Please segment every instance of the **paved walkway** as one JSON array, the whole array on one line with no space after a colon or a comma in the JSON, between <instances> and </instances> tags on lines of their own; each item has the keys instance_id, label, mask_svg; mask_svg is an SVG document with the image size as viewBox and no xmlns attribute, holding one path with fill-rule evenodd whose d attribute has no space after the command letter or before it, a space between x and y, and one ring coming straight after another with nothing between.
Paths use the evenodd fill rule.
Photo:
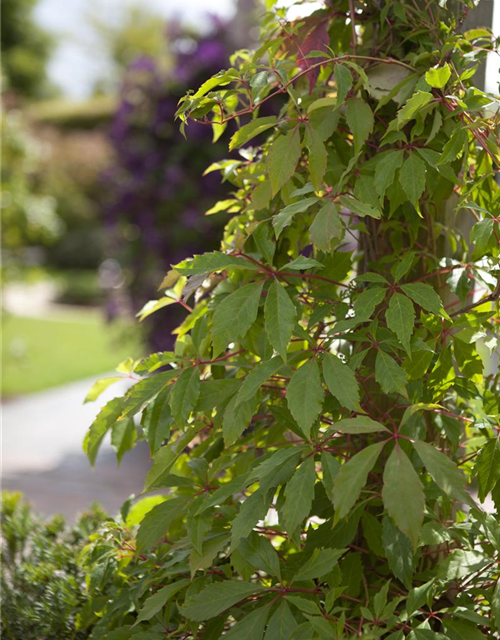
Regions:
<instances>
[{"instance_id":1,"label":"paved walkway","mask_svg":"<svg viewBox=\"0 0 500 640\"><path fill-rule=\"evenodd\" d=\"M82 448L82 441L87 430L101 406L114 396L122 393L126 388L125 382L113 386L102 395L98 402L83 405L83 399L95 378L7 401L2 404L2 451L3 489L22 491L35 509L44 515L63 514L71 519L95 500L111 513L116 513L124 500L132 493L140 493L147 469L149 453L146 447L139 446L125 456L119 470L109 440L105 442L98 457L95 469L91 468Z\"/></svg>"}]
</instances>

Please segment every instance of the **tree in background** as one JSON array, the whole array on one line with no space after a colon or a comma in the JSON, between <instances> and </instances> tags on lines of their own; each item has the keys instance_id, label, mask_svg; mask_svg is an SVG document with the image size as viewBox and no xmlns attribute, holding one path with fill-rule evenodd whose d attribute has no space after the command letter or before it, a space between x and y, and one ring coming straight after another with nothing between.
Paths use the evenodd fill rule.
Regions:
<instances>
[{"instance_id":1,"label":"tree in background","mask_svg":"<svg viewBox=\"0 0 500 640\"><path fill-rule=\"evenodd\" d=\"M212 133L202 125L193 125L185 139L173 121L178 102L187 90L226 65L231 49L229 42L230 27L215 22L209 35L201 37L177 27L170 27L168 37L173 63L170 69L166 68L162 57L141 56L127 69L120 95L120 103L113 120L110 134L116 161L105 174L106 204L104 215L110 241L109 254L117 258L125 272L125 279L134 311L138 312L157 292L162 275L170 265L196 252L217 247L221 224L221 214L209 218L203 215L226 190L216 172L204 173L205 169L224 154L225 144L219 141L212 145ZM146 332L153 349L171 348L174 340L171 333L182 317L182 312L169 308L146 320ZM110 316L114 316L119 310L114 308L112 295L109 305ZM169 300L148 307L143 317Z\"/></svg>"},{"instance_id":2,"label":"tree in background","mask_svg":"<svg viewBox=\"0 0 500 640\"><path fill-rule=\"evenodd\" d=\"M139 57L146 56L155 60L157 65L165 68L169 65L170 59L169 45L167 37L165 20L158 13L144 5L138 3L124 5L118 13L113 12L112 17L104 18L98 4L94 5L89 15L89 22L99 39L103 57L108 60L110 68L107 77L100 78L96 83L95 89L96 93L115 93L116 89L130 65Z\"/></svg>"},{"instance_id":3,"label":"tree in background","mask_svg":"<svg viewBox=\"0 0 500 640\"><path fill-rule=\"evenodd\" d=\"M54 91L47 82L46 65L52 49L53 41L51 37L35 24L33 12L38 0L2 0L1 7L0 45L2 56L1 66L2 72L3 90L9 90L24 98L38 98L45 97Z\"/></svg>"}]
</instances>

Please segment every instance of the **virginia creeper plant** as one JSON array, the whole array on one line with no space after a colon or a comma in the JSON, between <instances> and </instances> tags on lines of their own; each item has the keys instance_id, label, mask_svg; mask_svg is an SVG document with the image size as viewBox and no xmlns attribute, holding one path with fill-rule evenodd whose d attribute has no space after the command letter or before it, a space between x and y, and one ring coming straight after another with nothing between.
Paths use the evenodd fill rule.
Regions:
<instances>
[{"instance_id":1,"label":"virginia creeper plant","mask_svg":"<svg viewBox=\"0 0 500 640\"><path fill-rule=\"evenodd\" d=\"M235 53L231 65L181 100L177 115L187 132L192 121L213 127L217 135L230 122L238 124L228 146L241 154L211 167L233 186L232 196L214 206L229 215L220 249L176 264L163 281L165 292L187 310L173 350L120 366L135 382L126 395L108 402L90 429L84 446L92 463L108 430L119 457L139 439L146 439L153 457L143 492L156 494L124 505L121 516L86 551L95 611L93 638L139 638L283 640L348 639L473 640L500 636L500 524L491 511L500 507L499 377L496 368L499 280L498 99L474 87L474 72L497 42L487 29L462 29L471 2L337 0L319 9L299 4L304 18L291 21L268 0L259 50ZM260 106L280 95L285 102L276 116L260 116ZM107 379L92 389L91 398L114 379Z\"/></svg>"}]
</instances>

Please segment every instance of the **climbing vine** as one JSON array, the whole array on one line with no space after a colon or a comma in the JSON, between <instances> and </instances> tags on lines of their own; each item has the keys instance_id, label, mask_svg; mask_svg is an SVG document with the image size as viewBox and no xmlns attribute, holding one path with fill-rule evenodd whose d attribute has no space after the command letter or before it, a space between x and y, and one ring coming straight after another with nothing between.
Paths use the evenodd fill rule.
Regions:
<instances>
[{"instance_id":1,"label":"climbing vine","mask_svg":"<svg viewBox=\"0 0 500 640\"><path fill-rule=\"evenodd\" d=\"M194 120L222 135L229 121L237 125L228 146L240 154L212 166L232 188L231 195L211 209L228 213L221 248L174 265L161 284L167 295L187 310L173 350L121 365L120 371L136 381L125 396L108 402L90 429L84 446L92 462L108 430L120 457L138 439L146 439L153 457L143 492L161 492L124 505L121 517L86 550L97 621L92 638L225 638L261 640L368 639L452 640L497 637L500 629L500 525L492 510L500 508L499 378L496 364L499 284L498 98L474 86L474 72L498 43L487 28L466 31L463 24L472 2L342 0L298 5L302 18L292 19L268 0L259 50L236 52L231 64L181 100L177 114L185 131ZM260 115L261 105L281 95L283 107L277 115ZM112 379L99 382L89 395L94 398Z\"/></svg>"}]
</instances>

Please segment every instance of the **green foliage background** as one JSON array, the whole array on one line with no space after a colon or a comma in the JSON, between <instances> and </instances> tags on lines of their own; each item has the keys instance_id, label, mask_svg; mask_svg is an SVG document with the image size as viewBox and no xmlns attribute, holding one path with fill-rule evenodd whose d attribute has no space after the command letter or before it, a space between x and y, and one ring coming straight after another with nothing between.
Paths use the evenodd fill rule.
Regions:
<instances>
[{"instance_id":1,"label":"green foliage background","mask_svg":"<svg viewBox=\"0 0 500 640\"><path fill-rule=\"evenodd\" d=\"M474 72L486 53L498 44L486 28L462 33L461 26L472 3L361 2L342 0L290 24L269 0L259 51L235 53L231 66L182 99L178 114L185 128L193 120L213 126L216 137L230 120L240 125L229 144L241 154L214 166L233 187L232 197L214 207L230 214L220 250L177 264L162 282L168 296L188 309L174 350L122 365L122 371L139 379L127 394L108 403L90 429L84 446L92 463L108 430L120 457L140 438L147 439L153 460L143 491L162 490L161 502L126 502L121 515L86 551L94 615L81 623L93 628L91 638L231 638L261 640L356 638L463 640L497 636L500 629L499 524L470 498L476 482L481 503L491 493L496 509L500 499L500 467L498 374L494 366L499 287L498 99L473 87ZM259 117L259 106L276 95L287 98L278 116ZM90 395L96 396L112 379L97 384Z\"/></svg>"}]
</instances>

